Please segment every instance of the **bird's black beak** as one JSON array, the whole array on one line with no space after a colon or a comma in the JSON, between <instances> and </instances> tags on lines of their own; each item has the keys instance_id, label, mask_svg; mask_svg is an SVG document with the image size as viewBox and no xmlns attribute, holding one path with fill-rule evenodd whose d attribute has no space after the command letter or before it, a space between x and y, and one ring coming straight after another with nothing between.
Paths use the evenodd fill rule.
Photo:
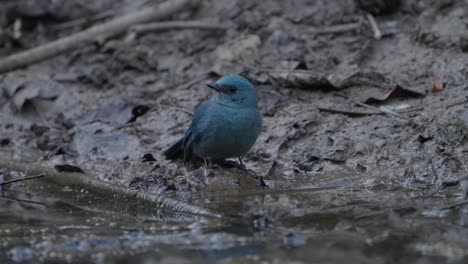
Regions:
<instances>
[{"instance_id":1,"label":"bird's black beak","mask_svg":"<svg viewBox=\"0 0 468 264\"><path fill-rule=\"evenodd\" d=\"M219 92L221 92L221 87L215 83L210 83L206 85L209 87L209 88Z\"/></svg>"}]
</instances>

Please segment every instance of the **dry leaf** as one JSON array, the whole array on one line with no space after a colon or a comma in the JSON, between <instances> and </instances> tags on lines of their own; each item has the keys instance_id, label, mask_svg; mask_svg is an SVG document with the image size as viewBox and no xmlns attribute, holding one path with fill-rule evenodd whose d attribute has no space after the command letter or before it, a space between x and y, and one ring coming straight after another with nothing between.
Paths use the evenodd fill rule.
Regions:
<instances>
[{"instance_id":1,"label":"dry leaf","mask_svg":"<svg viewBox=\"0 0 468 264\"><path fill-rule=\"evenodd\" d=\"M442 91L443 89L442 78L438 76L434 76L432 80L432 87L431 91L434 93L438 93Z\"/></svg>"}]
</instances>

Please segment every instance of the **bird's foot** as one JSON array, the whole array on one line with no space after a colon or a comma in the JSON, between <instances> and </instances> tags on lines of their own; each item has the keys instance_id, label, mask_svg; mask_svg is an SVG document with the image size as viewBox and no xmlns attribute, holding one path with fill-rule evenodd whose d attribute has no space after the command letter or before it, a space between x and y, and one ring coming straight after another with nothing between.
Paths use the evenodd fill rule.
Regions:
<instances>
[{"instance_id":1,"label":"bird's foot","mask_svg":"<svg viewBox=\"0 0 468 264\"><path fill-rule=\"evenodd\" d=\"M260 176L260 188L263 189L269 189L269 187L265 182L262 176Z\"/></svg>"},{"instance_id":2,"label":"bird's foot","mask_svg":"<svg viewBox=\"0 0 468 264\"><path fill-rule=\"evenodd\" d=\"M209 173L210 173L209 168L209 163L207 159L205 157L204 159L204 166L202 168L202 172L205 177L208 177Z\"/></svg>"},{"instance_id":3,"label":"bird's foot","mask_svg":"<svg viewBox=\"0 0 468 264\"><path fill-rule=\"evenodd\" d=\"M255 171L251 170L248 170L247 168L242 161L243 160L239 157L238 156L239 164L239 168L245 172L245 173L250 175L254 177L255 178L259 178L259 187L262 189L266 189L270 187L264 181L262 176L258 177Z\"/></svg>"},{"instance_id":4,"label":"bird's foot","mask_svg":"<svg viewBox=\"0 0 468 264\"><path fill-rule=\"evenodd\" d=\"M204 166L201 168L202 175L206 178L207 177L208 177L210 172L208 167Z\"/></svg>"},{"instance_id":5,"label":"bird's foot","mask_svg":"<svg viewBox=\"0 0 468 264\"><path fill-rule=\"evenodd\" d=\"M236 168L237 168L245 172L247 172L247 169L245 165L241 162L236 162L232 160L215 160L214 163L215 164L223 168L229 169Z\"/></svg>"},{"instance_id":6,"label":"bird's foot","mask_svg":"<svg viewBox=\"0 0 468 264\"><path fill-rule=\"evenodd\" d=\"M229 160L217 160L213 162L223 168L229 169L233 168L238 167L238 164L236 162Z\"/></svg>"},{"instance_id":7,"label":"bird's foot","mask_svg":"<svg viewBox=\"0 0 468 264\"><path fill-rule=\"evenodd\" d=\"M242 170L247 173L248 173L248 171L241 158L239 157L238 156L239 163L238 168Z\"/></svg>"}]
</instances>

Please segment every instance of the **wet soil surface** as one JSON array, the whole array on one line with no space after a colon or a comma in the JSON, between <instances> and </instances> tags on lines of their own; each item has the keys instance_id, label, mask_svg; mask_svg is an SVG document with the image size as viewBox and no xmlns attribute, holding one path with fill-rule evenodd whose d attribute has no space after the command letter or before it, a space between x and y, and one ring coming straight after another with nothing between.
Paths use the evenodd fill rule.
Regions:
<instances>
[{"instance_id":1,"label":"wet soil surface","mask_svg":"<svg viewBox=\"0 0 468 264\"><path fill-rule=\"evenodd\" d=\"M185 263L194 262L249 263L265 262L323 263L464 263L468 258L468 214L464 202L467 194L468 158L468 1L351 1L222 1L202 1L197 8L179 12L171 20L199 20L226 26L223 30L180 29L136 35L131 33L83 46L71 52L29 67L0 75L0 159L52 167L58 164L71 164L103 181L176 199L222 214L222 219L183 217L168 220L150 221L123 213L95 210L98 206L66 203L55 197L46 197L25 191L20 185L0 188L0 262L67 262L124 263L129 260L148 263ZM161 152L183 135L189 125L194 108L211 94L205 85L226 74L242 74L256 85L264 118L263 130L253 149L243 159L248 172L239 168L236 161L204 167L201 161L186 162L165 160ZM69 35L95 24L144 8L145 1L50 1L46 4L22 0L0 2L0 55L4 56ZM2 169L0 177L19 176ZM371 25L374 19L378 27L378 32Z\"/></svg>"}]
</instances>

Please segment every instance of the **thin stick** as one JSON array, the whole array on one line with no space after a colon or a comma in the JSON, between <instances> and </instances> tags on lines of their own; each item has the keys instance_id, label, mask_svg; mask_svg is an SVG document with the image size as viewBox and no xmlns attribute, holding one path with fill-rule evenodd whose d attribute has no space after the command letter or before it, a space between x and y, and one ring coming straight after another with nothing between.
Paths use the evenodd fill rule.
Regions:
<instances>
[{"instance_id":1,"label":"thin stick","mask_svg":"<svg viewBox=\"0 0 468 264\"><path fill-rule=\"evenodd\" d=\"M93 15L69 21L64 22L64 23L53 25L47 28L49 30L63 30L68 29L71 27L82 26L83 24L92 23L109 18L118 14L118 10L120 10L124 7L125 3L122 3L109 10ZM133 8L139 8L143 6L148 4L144 2L143 3L139 3Z\"/></svg>"},{"instance_id":2,"label":"thin stick","mask_svg":"<svg viewBox=\"0 0 468 264\"><path fill-rule=\"evenodd\" d=\"M6 197L4 196L0 196L0 199L3 200L16 202L27 203L33 204L46 206L46 204L45 203L29 200L19 199Z\"/></svg>"},{"instance_id":3,"label":"thin stick","mask_svg":"<svg viewBox=\"0 0 468 264\"><path fill-rule=\"evenodd\" d=\"M366 104L350 98L345 95L339 93L335 93L336 95L346 99L354 103L363 107L364 107L389 115L403 119L415 124L416 124L412 119L405 117L394 112L393 111L383 110L379 108Z\"/></svg>"},{"instance_id":4,"label":"thin stick","mask_svg":"<svg viewBox=\"0 0 468 264\"><path fill-rule=\"evenodd\" d=\"M448 109L452 107L464 104L468 102L468 96L465 96L467 97L461 100L457 100L456 102L452 102L452 103L446 106L445 105L445 109Z\"/></svg>"},{"instance_id":5,"label":"thin stick","mask_svg":"<svg viewBox=\"0 0 468 264\"><path fill-rule=\"evenodd\" d=\"M185 89L187 89L191 87L191 86L196 84L205 80L209 77L210 72L206 72L188 82L184 82L184 83L174 88L174 90Z\"/></svg>"},{"instance_id":6,"label":"thin stick","mask_svg":"<svg viewBox=\"0 0 468 264\"><path fill-rule=\"evenodd\" d=\"M370 13L366 14L366 17L370 24L372 30L374 34L374 38L376 39L380 39L382 38L382 34L375 19L372 14L368 14Z\"/></svg>"},{"instance_id":7,"label":"thin stick","mask_svg":"<svg viewBox=\"0 0 468 264\"><path fill-rule=\"evenodd\" d=\"M453 209L457 207L463 206L468 204L468 200L465 200L463 201L449 205L445 207L440 208L439 210L446 210Z\"/></svg>"},{"instance_id":8,"label":"thin stick","mask_svg":"<svg viewBox=\"0 0 468 264\"><path fill-rule=\"evenodd\" d=\"M116 14L115 10L108 10L108 11L101 13L91 17L86 17L80 18L62 23L54 25L53 25L47 28L50 30L54 30L56 31L69 29L69 28L83 25L87 23L95 22L96 21L106 19Z\"/></svg>"},{"instance_id":9,"label":"thin stick","mask_svg":"<svg viewBox=\"0 0 468 264\"><path fill-rule=\"evenodd\" d=\"M215 23L209 23L201 21L169 21L167 22L159 22L143 24L136 25L130 28L131 31L139 34L149 32L161 31L179 29L188 29L211 30L225 30L229 27L223 25L219 25Z\"/></svg>"},{"instance_id":10,"label":"thin stick","mask_svg":"<svg viewBox=\"0 0 468 264\"><path fill-rule=\"evenodd\" d=\"M319 28L308 29L308 33L327 34L335 33L339 33L351 31L359 29L361 27L362 23L360 20L359 22L344 24Z\"/></svg>"},{"instance_id":11,"label":"thin stick","mask_svg":"<svg viewBox=\"0 0 468 264\"><path fill-rule=\"evenodd\" d=\"M320 111L334 113L342 114L347 115L353 117L357 117L369 115L381 115L384 113L380 112L360 112L345 110L336 109L323 107L317 107Z\"/></svg>"},{"instance_id":12,"label":"thin stick","mask_svg":"<svg viewBox=\"0 0 468 264\"><path fill-rule=\"evenodd\" d=\"M383 210L378 211L374 212L371 212L366 214L362 214L354 217L355 220L363 218L371 217L383 214L387 212L388 210L389 209L385 209Z\"/></svg>"},{"instance_id":13,"label":"thin stick","mask_svg":"<svg viewBox=\"0 0 468 264\"><path fill-rule=\"evenodd\" d=\"M134 25L151 21L165 18L183 9L189 8L199 1L181 0L167 1L158 6L152 6L120 18L117 18L102 24L94 26L90 28L67 37L62 38L32 49L28 50L12 55L0 60L0 73L2 73L39 62L51 57L56 56L64 52L72 50L100 39L105 39L123 33L129 28Z\"/></svg>"},{"instance_id":14,"label":"thin stick","mask_svg":"<svg viewBox=\"0 0 468 264\"><path fill-rule=\"evenodd\" d=\"M3 186L14 183L19 182L30 180L32 180L40 178L45 177L45 174L38 174L40 175L29 176L21 178L11 180L2 182L0 182L0 186Z\"/></svg>"}]
</instances>

